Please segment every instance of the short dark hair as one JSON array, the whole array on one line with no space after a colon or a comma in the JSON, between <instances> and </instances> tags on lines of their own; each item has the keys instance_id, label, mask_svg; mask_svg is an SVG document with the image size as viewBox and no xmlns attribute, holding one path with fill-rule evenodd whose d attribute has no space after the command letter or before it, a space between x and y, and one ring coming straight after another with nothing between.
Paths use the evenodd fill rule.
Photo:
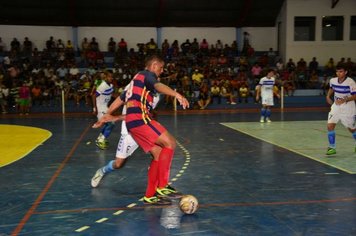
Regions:
<instances>
[{"instance_id":1,"label":"short dark hair","mask_svg":"<svg viewBox=\"0 0 356 236\"><path fill-rule=\"evenodd\" d=\"M347 66L345 65L347 64L341 63L336 66L336 70L342 70L342 69L346 71L348 70Z\"/></svg>"}]
</instances>

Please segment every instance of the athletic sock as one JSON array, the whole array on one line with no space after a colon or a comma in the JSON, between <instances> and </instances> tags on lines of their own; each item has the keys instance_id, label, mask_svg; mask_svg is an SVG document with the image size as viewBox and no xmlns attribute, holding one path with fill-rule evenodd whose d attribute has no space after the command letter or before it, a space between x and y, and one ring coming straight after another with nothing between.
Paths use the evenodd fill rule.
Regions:
<instances>
[{"instance_id":1,"label":"athletic sock","mask_svg":"<svg viewBox=\"0 0 356 236\"><path fill-rule=\"evenodd\" d=\"M155 195L158 181L158 161L152 160L148 171L148 181L146 191L145 197L151 197Z\"/></svg>"},{"instance_id":2,"label":"athletic sock","mask_svg":"<svg viewBox=\"0 0 356 236\"><path fill-rule=\"evenodd\" d=\"M102 169L104 174L109 173L113 171L114 171L114 169L113 165L115 161L113 160L111 160L107 165L102 168L104 169Z\"/></svg>"},{"instance_id":3,"label":"athletic sock","mask_svg":"<svg viewBox=\"0 0 356 236\"><path fill-rule=\"evenodd\" d=\"M266 117L266 110L267 109L263 108L261 110L261 115L262 117Z\"/></svg>"},{"instance_id":4,"label":"athletic sock","mask_svg":"<svg viewBox=\"0 0 356 236\"><path fill-rule=\"evenodd\" d=\"M159 163L158 176L158 187L161 188L166 187L164 186L168 185L170 172L170 169L174 153L174 150L169 148L162 148L161 152L160 153L158 163Z\"/></svg>"},{"instance_id":5,"label":"athletic sock","mask_svg":"<svg viewBox=\"0 0 356 236\"><path fill-rule=\"evenodd\" d=\"M330 148L334 148L336 147L335 138L335 132L334 130L332 131L328 131L328 135L329 145Z\"/></svg>"},{"instance_id":6,"label":"athletic sock","mask_svg":"<svg viewBox=\"0 0 356 236\"><path fill-rule=\"evenodd\" d=\"M114 123L110 122L107 123L106 122L103 128L101 133L102 133L105 138L108 138L110 135L114 127Z\"/></svg>"},{"instance_id":7,"label":"athletic sock","mask_svg":"<svg viewBox=\"0 0 356 236\"><path fill-rule=\"evenodd\" d=\"M271 115L271 109L266 109L266 116L268 119Z\"/></svg>"}]
</instances>

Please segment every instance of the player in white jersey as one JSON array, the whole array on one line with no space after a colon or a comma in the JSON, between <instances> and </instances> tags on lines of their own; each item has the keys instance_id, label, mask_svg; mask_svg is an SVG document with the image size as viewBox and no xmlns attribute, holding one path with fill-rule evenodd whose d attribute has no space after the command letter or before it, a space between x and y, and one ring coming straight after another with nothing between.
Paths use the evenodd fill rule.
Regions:
<instances>
[{"instance_id":1,"label":"player in white jersey","mask_svg":"<svg viewBox=\"0 0 356 236\"><path fill-rule=\"evenodd\" d=\"M126 126L126 122L123 120L121 124L121 135L120 139L118 143L115 160L110 161L104 166L98 169L94 175L91 180L91 186L95 188L99 185L104 175L122 167L126 161L127 157L131 156L132 154L139 146L129 133ZM159 93L153 99L153 106L152 104L153 109L156 107L159 101ZM122 111L122 115L126 115L126 104Z\"/></svg>"},{"instance_id":2,"label":"player in white jersey","mask_svg":"<svg viewBox=\"0 0 356 236\"><path fill-rule=\"evenodd\" d=\"M259 100L261 96L262 109L261 107L261 115L260 122L262 123L267 122L271 122L270 118L271 114L271 108L274 104L274 87L276 82L275 79L275 72L273 69L269 69L266 76L260 79L259 83L256 87L256 101L260 101ZM275 94L278 96L279 98L279 94Z\"/></svg>"},{"instance_id":3,"label":"player in white jersey","mask_svg":"<svg viewBox=\"0 0 356 236\"><path fill-rule=\"evenodd\" d=\"M101 74L102 78L102 82L100 84L96 89L95 94L96 97L94 106L96 111L97 111L97 115L98 121L106 113L108 109L108 105L111 99L114 90L112 82L113 79L111 71L105 71L105 72ZM106 149L108 145L108 143L107 139L111 133L113 128L114 128L114 123L112 122L107 122L103 127L99 135L96 140L96 145L101 149Z\"/></svg>"},{"instance_id":4,"label":"player in white jersey","mask_svg":"<svg viewBox=\"0 0 356 236\"><path fill-rule=\"evenodd\" d=\"M355 103L356 97L356 85L355 81L351 78L347 76L347 71L346 67L341 65L336 68L336 77L330 80L330 87L326 97L327 103L331 105L331 109L328 115L327 127L328 133L329 146L326 154L331 155L336 154L335 130L336 124L340 121L351 132L354 139L356 140L356 119L355 121L356 111ZM356 146L354 150L356 153ZM335 97L332 99L332 95Z\"/></svg>"}]
</instances>

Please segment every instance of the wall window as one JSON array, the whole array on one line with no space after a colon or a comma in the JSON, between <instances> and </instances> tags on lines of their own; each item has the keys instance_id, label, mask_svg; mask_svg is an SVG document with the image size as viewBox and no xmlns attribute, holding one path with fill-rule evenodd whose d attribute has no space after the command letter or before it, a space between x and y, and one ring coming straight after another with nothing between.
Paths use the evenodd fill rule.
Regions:
<instances>
[{"instance_id":1,"label":"wall window","mask_svg":"<svg viewBox=\"0 0 356 236\"><path fill-rule=\"evenodd\" d=\"M342 16L324 16L322 20L322 40L324 41L343 40L344 21L344 17Z\"/></svg>"},{"instance_id":2,"label":"wall window","mask_svg":"<svg viewBox=\"0 0 356 236\"><path fill-rule=\"evenodd\" d=\"M314 17L295 17L294 20L294 40L297 41L315 41L315 26L316 18Z\"/></svg>"},{"instance_id":3,"label":"wall window","mask_svg":"<svg viewBox=\"0 0 356 236\"><path fill-rule=\"evenodd\" d=\"M350 40L356 40L356 16L351 16L350 29Z\"/></svg>"}]
</instances>

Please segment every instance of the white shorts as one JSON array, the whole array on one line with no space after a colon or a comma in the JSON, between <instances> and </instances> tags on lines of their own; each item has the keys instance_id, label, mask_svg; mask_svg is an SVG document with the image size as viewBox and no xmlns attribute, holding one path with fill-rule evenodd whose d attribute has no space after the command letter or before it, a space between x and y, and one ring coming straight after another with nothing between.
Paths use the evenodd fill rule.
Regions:
<instances>
[{"instance_id":1,"label":"white shorts","mask_svg":"<svg viewBox=\"0 0 356 236\"><path fill-rule=\"evenodd\" d=\"M272 97L270 96L265 96L267 97L262 97L262 105L273 106L274 104L274 100L272 95Z\"/></svg>"},{"instance_id":2,"label":"white shorts","mask_svg":"<svg viewBox=\"0 0 356 236\"><path fill-rule=\"evenodd\" d=\"M331 110L328 115L328 119L327 124L332 123L336 124L340 121L346 128L355 129L356 129L356 119L355 115L352 111L343 109L343 110L338 107L335 105L334 104L331 108Z\"/></svg>"},{"instance_id":3,"label":"white shorts","mask_svg":"<svg viewBox=\"0 0 356 236\"><path fill-rule=\"evenodd\" d=\"M117 148L116 154L116 158L120 158L125 159L129 156L139 147L135 140L134 140L130 134L122 134L119 141Z\"/></svg>"}]
</instances>

